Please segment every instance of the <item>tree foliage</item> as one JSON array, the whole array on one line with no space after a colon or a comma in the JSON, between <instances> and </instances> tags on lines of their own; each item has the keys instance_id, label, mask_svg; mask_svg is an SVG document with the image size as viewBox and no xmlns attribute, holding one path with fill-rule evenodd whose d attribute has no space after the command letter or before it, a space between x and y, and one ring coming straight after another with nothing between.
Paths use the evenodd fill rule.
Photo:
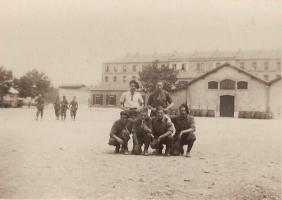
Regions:
<instances>
[{"instance_id":1,"label":"tree foliage","mask_svg":"<svg viewBox=\"0 0 282 200\"><path fill-rule=\"evenodd\" d=\"M170 91L177 80L177 78L178 70L177 70L166 65L160 66L160 65L159 61L155 60L152 64L145 66L141 72L139 72L140 81L142 85L144 90L149 92L154 90L155 86L158 81L163 81L165 90Z\"/></svg>"},{"instance_id":2,"label":"tree foliage","mask_svg":"<svg viewBox=\"0 0 282 200\"><path fill-rule=\"evenodd\" d=\"M3 96L6 95L9 89L9 88L13 83L13 75L12 71L8 70L5 69L4 66L1 66L0 69L0 98L2 99Z\"/></svg>"},{"instance_id":3,"label":"tree foliage","mask_svg":"<svg viewBox=\"0 0 282 200\"><path fill-rule=\"evenodd\" d=\"M42 72L38 72L37 70L33 69L33 70L26 73L26 74L16 81L19 87L20 96L22 97L26 97L31 96L29 97L34 97L39 94L44 94L50 91L51 83L48 77Z\"/></svg>"}]
</instances>

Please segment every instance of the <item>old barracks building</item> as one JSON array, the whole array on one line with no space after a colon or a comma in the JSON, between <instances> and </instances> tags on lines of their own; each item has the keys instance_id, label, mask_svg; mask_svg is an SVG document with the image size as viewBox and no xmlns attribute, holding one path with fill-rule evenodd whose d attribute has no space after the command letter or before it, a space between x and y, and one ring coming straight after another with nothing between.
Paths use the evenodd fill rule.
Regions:
<instances>
[{"instance_id":1,"label":"old barracks building","mask_svg":"<svg viewBox=\"0 0 282 200\"><path fill-rule=\"evenodd\" d=\"M143 67L157 60L160 67L165 65L179 70L178 80L188 83L184 88L178 88L172 93L174 102L178 104L185 102L193 109L208 110L212 110L215 116L225 116L238 117L241 111L271 111L275 118L280 116L281 102L281 50L221 51L217 51L211 52L195 52L188 54L174 52L170 54L165 54L141 55L137 54L133 55L128 55L124 58L103 63L102 82L91 89L91 102L93 106L119 106L119 100L121 93L129 89L128 82L133 79L138 80L138 74Z\"/></svg>"}]
</instances>

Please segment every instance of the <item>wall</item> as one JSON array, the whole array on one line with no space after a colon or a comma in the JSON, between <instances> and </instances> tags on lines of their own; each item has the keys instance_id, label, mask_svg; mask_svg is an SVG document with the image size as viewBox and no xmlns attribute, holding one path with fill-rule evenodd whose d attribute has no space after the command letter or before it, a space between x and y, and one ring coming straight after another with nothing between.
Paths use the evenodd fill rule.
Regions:
<instances>
[{"instance_id":1,"label":"wall","mask_svg":"<svg viewBox=\"0 0 282 200\"><path fill-rule=\"evenodd\" d=\"M273 114L273 117L276 118L281 118L281 105L282 101L281 96L281 80L279 80L271 85L269 89L269 94L270 110Z\"/></svg>"},{"instance_id":2,"label":"wall","mask_svg":"<svg viewBox=\"0 0 282 200\"><path fill-rule=\"evenodd\" d=\"M85 88L79 89L69 89L59 88L59 93L58 91L61 101L63 96L67 96L66 97L69 103L73 98L75 95L76 97L77 102L78 100L78 104L83 104L87 105L88 103L89 96L90 92Z\"/></svg>"}]
</instances>

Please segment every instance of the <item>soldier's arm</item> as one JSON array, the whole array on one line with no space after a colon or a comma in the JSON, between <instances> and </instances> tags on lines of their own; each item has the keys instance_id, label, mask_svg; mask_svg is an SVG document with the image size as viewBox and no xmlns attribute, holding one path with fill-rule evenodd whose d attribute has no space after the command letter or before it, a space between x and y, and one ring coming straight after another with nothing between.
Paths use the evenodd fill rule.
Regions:
<instances>
[{"instance_id":1,"label":"soldier's arm","mask_svg":"<svg viewBox=\"0 0 282 200\"><path fill-rule=\"evenodd\" d=\"M147 101L148 107L149 109L155 111L156 109L157 108L153 107L153 95L151 94L148 99L148 103Z\"/></svg>"},{"instance_id":2,"label":"soldier's arm","mask_svg":"<svg viewBox=\"0 0 282 200\"><path fill-rule=\"evenodd\" d=\"M115 122L112 127L111 130L110 135L111 137L117 139L115 140L119 142L118 143L122 144L123 142L123 140L119 137L116 135L118 130L118 127L117 122Z\"/></svg>"},{"instance_id":3,"label":"soldier's arm","mask_svg":"<svg viewBox=\"0 0 282 200\"><path fill-rule=\"evenodd\" d=\"M172 135L173 131L174 131L174 127L172 123L173 122L167 122L167 128L168 126L167 130L168 131L158 137L161 139L162 138L168 137L166 136Z\"/></svg>"},{"instance_id":4,"label":"soldier's arm","mask_svg":"<svg viewBox=\"0 0 282 200\"><path fill-rule=\"evenodd\" d=\"M166 95L166 99L169 104L166 109L165 107L165 110L168 110L174 106L174 102L173 104L172 99L170 95L169 94L168 92Z\"/></svg>"},{"instance_id":5,"label":"soldier's arm","mask_svg":"<svg viewBox=\"0 0 282 200\"><path fill-rule=\"evenodd\" d=\"M189 126L190 124L190 128L188 129L182 130L180 134L179 135L180 138L182 134L191 132L195 132L196 128L195 129L195 124L194 117L192 116L188 116L188 120L187 118L188 122Z\"/></svg>"}]
</instances>

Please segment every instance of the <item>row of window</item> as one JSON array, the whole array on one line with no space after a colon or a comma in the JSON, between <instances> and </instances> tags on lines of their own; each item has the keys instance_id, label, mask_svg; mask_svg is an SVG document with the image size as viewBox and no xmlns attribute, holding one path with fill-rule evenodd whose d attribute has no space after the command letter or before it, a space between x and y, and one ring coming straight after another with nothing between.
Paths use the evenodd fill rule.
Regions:
<instances>
[{"instance_id":1,"label":"row of window","mask_svg":"<svg viewBox=\"0 0 282 200\"><path fill-rule=\"evenodd\" d=\"M113 76L113 82L117 82L118 81L118 77L117 76ZM122 76L122 82L126 82L127 80L127 76ZM105 76L105 82L109 82L109 77L107 76ZM132 76L132 79L130 80L137 80L137 77L136 76Z\"/></svg>"},{"instance_id":2,"label":"row of window","mask_svg":"<svg viewBox=\"0 0 282 200\"><path fill-rule=\"evenodd\" d=\"M269 69L269 62L267 61L266 60L263 64L265 72L266 71L270 70ZM254 71L258 70L257 67L258 63L257 65L257 62L252 62L252 68ZM245 62L240 62L239 67L240 65L240 68L244 70L245 68ZM280 70L281 66L281 62L279 61L278 60L276 64L277 66L277 70Z\"/></svg>"},{"instance_id":3,"label":"row of window","mask_svg":"<svg viewBox=\"0 0 282 200\"><path fill-rule=\"evenodd\" d=\"M132 70L133 72L137 72L137 66L136 65L132 65ZM106 72L110 72L111 70L109 65L106 65L105 70ZM122 72L127 72L128 68L127 70L127 65L123 65ZM117 66L113 66L113 70L114 72L118 72L118 67Z\"/></svg>"},{"instance_id":4,"label":"row of window","mask_svg":"<svg viewBox=\"0 0 282 200\"><path fill-rule=\"evenodd\" d=\"M236 86L236 82L232 80L228 79L224 80L219 82L219 83L216 81L212 81L208 82L208 89L218 89L218 86L220 86L220 89L225 90L234 90ZM248 82L244 81L238 81L237 84L237 89L248 89Z\"/></svg>"},{"instance_id":5,"label":"row of window","mask_svg":"<svg viewBox=\"0 0 282 200\"><path fill-rule=\"evenodd\" d=\"M113 105L113 106L117 105L117 95L111 94L107 94L105 95L106 103L105 101L106 105ZM104 98L103 94L94 94L93 97L93 104L96 105L103 105L103 102ZM145 97L146 96L142 95L143 100L145 101Z\"/></svg>"}]
</instances>

